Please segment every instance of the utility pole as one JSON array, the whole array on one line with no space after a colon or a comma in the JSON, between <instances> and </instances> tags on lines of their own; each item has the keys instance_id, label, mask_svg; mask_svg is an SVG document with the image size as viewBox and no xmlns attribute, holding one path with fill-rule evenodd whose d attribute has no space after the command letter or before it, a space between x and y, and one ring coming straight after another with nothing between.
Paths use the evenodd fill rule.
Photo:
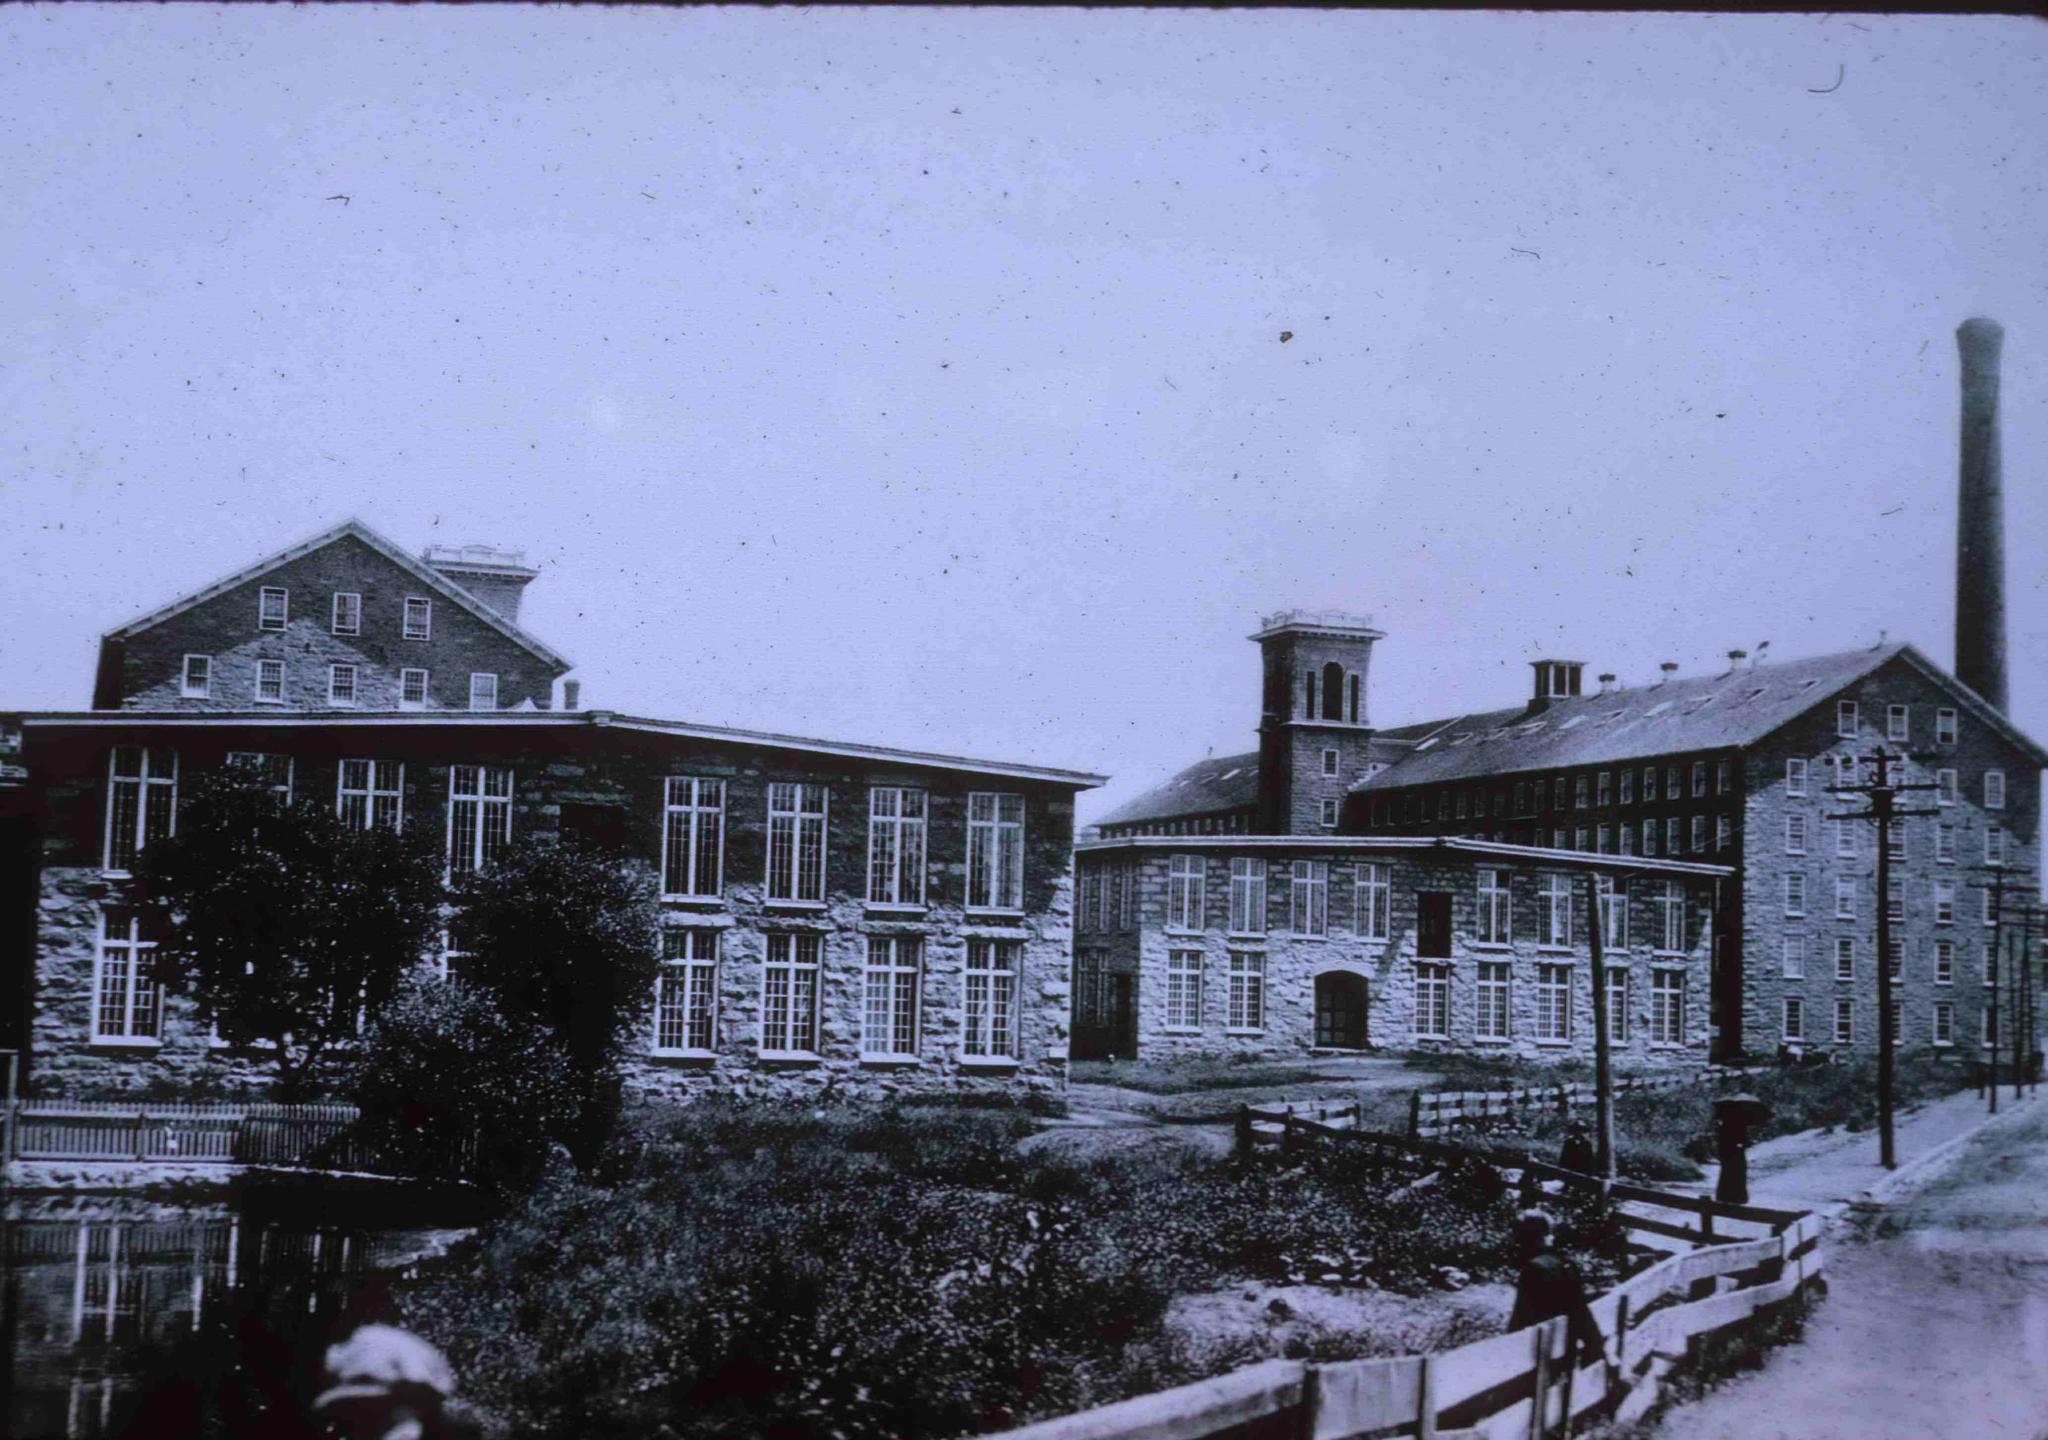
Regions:
<instances>
[{"instance_id":1,"label":"utility pole","mask_svg":"<svg viewBox=\"0 0 2048 1440\"><path fill-rule=\"evenodd\" d=\"M1595 1035L1596 1163L1601 1179L1611 1182L1616 1176L1610 1023L1604 947L1609 911L1616 887L1623 878L1587 872L1589 928L1589 950Z\"/></svg>"},{"instance_id":2,"label":"utility pole","mask_svg":"<svg viewBox=\"0 0 2048 1440\"><path fill-rule=\"evenodd\" d=\"M1878 952L1876 965L1879 1020L1878 1089L1881 1164L1887 1169L1896 1169L1894 1122L1894 1084L1896 1037L1892 1014L1890 883L1893 823L1902 818L1939 813L1934 810L1899 810L1894 800L1901 791L1936 789L1935 784L1896 784L1891 777L1891 766L1905 758L1880 747L1864 762L1875 767L1875 778L1870 784L1828 787L1831 794L1860 794L1868 799L1869 810L1826 816L1837 821L1864 820L1875 824L1877 835L1877 881L1876 888Z\"/></svg>"},{"instance_id":3,"label":"utility pole","mask_svg":"<svg viewBox=\"0 0 2048 1440\"><path fill-rule=\"evenodd\" d=\"M1986 950L1987 979L1989 998L1986 1026L1989 1073L1987 1077L1988 1111L1995 1115L1998 1109L1999 994L2003 978L2000 973L2000 950L2004 935L2004 899L2006 872L2003 866L1977 867L1979 873L1989 873L1990 882L1973 882L1973 888L1986 892L1991 906L1991 938Z\"/></svg>"}]
</instances>

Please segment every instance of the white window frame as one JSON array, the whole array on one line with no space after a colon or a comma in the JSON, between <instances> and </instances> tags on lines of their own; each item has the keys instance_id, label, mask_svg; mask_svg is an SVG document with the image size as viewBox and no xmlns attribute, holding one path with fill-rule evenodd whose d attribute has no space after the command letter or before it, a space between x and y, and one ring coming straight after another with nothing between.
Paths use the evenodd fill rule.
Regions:
<instances>
[{"instance_id":1,"label":"white window frame","mask_svg":"<svg viewBox=\"0 0 2048 1440\"><path fill-rule=\"evenodd\" d=\"M1228 922L1229 932L1234 935L1264 935L1268 922L1267 899L1267 861L1257 857L1233 857L1231 861L1229 912Z\"/></svg>"},{"instance_id":2,"label":"white window frame","mask_svg":"<svg viewBox=\"0 0 2048 1440\"><path fill-rule=\"evenodd\" d=\"M1336 777L1339 773L1339 751L1334 747L1325 747L1321 753L1321 774L1326 777Z\"/></svg>"},{"instance_id":3,"label":"white window frame","mask_svg":"<svg viewBox=\"0 0 2048 1440\"><path fill-rule=\"evenodd\" d=\"M1806 1038L1804 1027L1804 996L1787 995L1782 997L1781 1035L1784 1040L1791 1042L1803 1042Z\"/></svg>"},{"instance_id":4,"label":"white window frame","mask_svg":"<svg viewBox=\"0 0 2048 1440\"><path fill-rule=\"evenodd\" d=\"M1167 952L1164 1029L1169 1033L1184 1034L1199 1033L1202 1027L1203 953L1199 947L1173 946Z\"/></svg>"},{"instance_id":5,"label":"white window frame","mask_svg":"<svg viewBox=\"0 0 2048 1440\"><path fill-rule=\"evenodd\" d=\"M1251 1034L1263 1032L1266 1025L1266 955L1262 950L1238 948L1227 951L1227 996L1226 1033Z\"/></svg>"},{"instance_id":6,"label":"white window frame","mask_svg":"<svg viewBox=\"0 0 2048 1440\"><path fill-rule=\"evenodd\" d=\"M969 798L969 850L967 907L971 910L1017 913L1023 909L1026 803L1020 794L1001 792L971 792Z\"/></svg>"},{"instance_id":7,"label":"white window frame","mask_svg":"<svg viewBox=\"0 0 2048 1440\"><path fill-rule=\"evenodd\" d=\"M829 835L830 787L814 782L771 781L767 793L768 833L764 859L764 893L767 904L823 906L826 895L826 861Z\"/></svg>"},{"instance_id":8,"label":"white window frame","mask_svg":"<svg viewBox=\"0 0 2048 1440\"><path fill-rule=\"evenodd\" d=\"M1798 981L1805 979L1805 968L1804 964L1809 942L1804 934L1782 936L1781 965L1781 979Z\"/></svg>"},{"instance_id":9,"label":"white window frame","mask_svg":"<svg viewBox=\"0 0 2048 1440\"><path fill-rule=\"evenodd\" d=\"M471 873L484 867L511 840L515 773L508 767L454 764L448 767L448 796L445 852L449 877Z\"/></svg>"},{"instance_id":10,"label":"white window frame","mask_svg":"<svg viewBox=\"0 0 2048 1440\"><path fill-rule=\"evenodd\" d=\"M284 632L289 626L289 590L282 587L263 586L259 588L259 607L258 630L269 632Z\"/></svg>"},{"instance_id":11,"label":"white window frame","mask_svg":"<svg viewBox=\"0 0 2048 1440\"><path fill-rule=\"evenodd\" d=\"M140 910L123 907L100 907L98 917L90 1012L90 1044L154 1049L161 1045L164 1003L163 987L151 977L157 941L145 937ZM106 1027L106 1010L119 1008L118 1029ZM109 997L118 970L119 998Z\"/></svg>"},{"instance_id":12,"label":"white window frame","mask_svg":"<svg viewBox=\"0 0 2048 1440\"><path fill-rule=\"evenodd\" d=\"M1855 976L1855 950L1853 937L1839 935L1835 940L1834 969L1834 979L1839 982L1852 983Z\"/></svg>"},{"instance_id":13,"label":"white window frame","mask_svg":"<svg viewBox=\"0 0 2048 1440\"><path fill-rule=\"evenodd\" d=\"M1693 798L1705 798L1708 794L1708 771L1707 762L1703 759L1697 759L1692 762L1691 775L1691 794Z\"/></svg>"},{"instance_id":14,"label":"white window frame","mask_svg":"<svg viewBox=\"0 0 2048 1440\"><path fill-rule=\"evenodd\" d=\"M330 617L330 633L336 635L359 636L361 632L362 597L359 592L337 591L332 593Z\"/></svg>"},{"instance_id":15,"label":"white window frame","mask_svg":"<svg viewBox=\"0 0 2048 1440\"><path fill-rule=\"evenodd\" d=\"M923 938L915 935L872 935L867 935L863 969L860 1054L864 1060L910 1061L920 1057L923 962Z\"/></svg>"},{"instance_id":16,"label":"white window frame","mask_svg":"<svg viewBox=\"0 0 2048 1440\"><path fill-rule=\"evenodd\" d=\"M1992 769L1986 771L1983 778L1983 808L1990 810L2002 810L2006 808L2006 775L2002 769Z\"/></svg>"},{"instance_id":17,"label":"white window frame","mask_svg":"<svg viewBox=\"0 0 2048 1440\"><path fill-rule=\"evenodd\" d=\"M1934 941L1933 981L1936 985L1949 986L1954 984L1955 961L1955 943L1952 939L1942 938Z\"/></svg>"},{"instance_id":18,"label":"white window frame","mask_svg":"<svg viewBox=\"0 0 2048 1440\"><path fill-rule=\"evenodd\" d=\"M1802 871L1786 871L1782 878L1783 902L1782 913L1787 918L1803 918L1806 914L1806 874Z\"/></svg>"},{"instance_id":19,"label":"white window frame","mask_svg":"<svg viewBox=\"0 0 2048 1440\"><path fill-rule=\"evenodd\" d=\"M1512 944L1512 872L1498 867L1481 866L1478 875L1478 944L1505 946Z\"/></svg>"},{"instance_id":20,"label":"white window frame","mask_svg":"<svg viewBox=\"0 0 2048 1440\"><path fill-rule=\"evenodd\" d=\"M1629 892L1627 880L1603 874L1595 879L1597 902L1601 910L1603 953L1625 952L1629 947Z\"/></svg>"},{"instance_id":21,"label":"white window frame","mask_svg":"<svg viewBox=\"0 0 2048 1440\"><path fill-rule=\"evenodd\" d=\"M295 772L295 760L291 756L267 752L234 750L226 752L225 759L226 768L246 770L267 783L270 790L282 803L289 804L293 795Z\"/></svg>"},{"instance_id":22,"label":"white window frame","mask_svg":"<svg viewBox=\"0 0 2048 1440\"><path fill-rule=\"evenodd\" d=\"M820 995L825 936L815 933L771 931L765 937L759 1041L760 1053L765 1058L815 1058L819 1053Z\"/></svg>"},{"instance_id":23,"label":"white window frame","mask_svg":"<svg viewBox=\"0 0 2048 1440\"><path fill-rule=\"evenodd\" d=\"M1512 963L1505 959L1483 959L1476 963L1475 1040L1498 1042L1512 1039Z\"/></svg>"},{"instance_id":24,"label":"white window frame","mask_svg":"<svg viewBox=\"0 0 2048 1440\"><path fill-rule=\"evenodd\" d=\"M1608 1000L1607 1014L1610 1043L1625 1044L1629 1042L1631 1023L1630 1005L1631 973L1629 966L1607 966Z\"/></svg>"},{"instance_id":25,"label":"white window frame","mask_svg":"<svg viewBox=\"0 0 2048 1440\"><path fill-rule=\"evenodd\" d=\"M1956 890L1953 880L1937 879L1933 882L1934 922L1938 925L1953 925L1956 920Z\"/></svg>"},{"instance_id":26,"label":"white window frame","mask_svg":"<svg viewBox=\"0 0 2048 1440\"><path fill-rule=\"evenodd\" d=\"M1808 836L1808 818L1803 812L1789 812L1784 816L1785 824L1785 853L1789 855L1803 855L1807 854Z\"/></svg>"},{"instance_id":27,"label":"white window frame","mask_svg":"<svg viewBox=\"0 0 2048 1440\"><path fill-rule=\"evenodd\" d=\"M651 1019L650 1050L656 1056L708 1056L714 1054L718 1043L719 1017L718 991L722 932L716 928L674 927L661 931L661 967L657 974L655 1000Z\"/></svg>"},{"instance_id":28,"label":"white window frame","mask_svg":"<svg viewBox=\"0 0 2048 1440\"><path fill-rule=\"evenodd\" d=\"M1561 962L1545 962L1537 965L1535 1039L1542 1043L1562 1044L1571 1042L1573 1031L1573 964Z\"/></svg>"},{"instance_id":29,"label":"white window frame","mask_svg":"<svg viewBox=\"0 0 2048 1440\"><path fill-rule=\"evenodd\" d=\"M1886 739L1892 742L1904 742L1910 740L1910 709L1908 705L1895 703L1887 705Z\"/></svg>"},{"instance_id":30,"label":"white window frame","mask_svg":"<svg viewBox=\"0 0 2048 1440\"><path fill-rule=\"evenodd\" d=\"M1354 917L1360 938L1372 941L1388 941L1390 936L1391 884L1390 867L1378 862L1361 862L1356 873L1354 892Z\"/></svg>"},{"instance_id":31,"label":"white window frame","mask_svg":"<svg viewBox=\"0 0 2048 1440\"><path fill-rule=\"evenodd\" d=\"M968 941L964 979L965 1018L961 1054L970 1061L1014 1061L1020 1056L1018 1032L1019 941L973 938ZM1100 984L1107 985L1106 972L1098 968Z\"/></svg>"},{"instance_id":32,"label":"white window frame","mask_svg":"<svg viewBox=\"0 0 2048 1440\"><path fill-rule=\"evenodd\" d=\"M399 704L401 709L417 710L426 708L429 698L430 673L426 668L408 667L400 670L400 689ZM418 697L411 694L417 676Z\"/></svg>"},{"instance_id":33,"label":"white window frame","mask_svg":"<svg viewBox=\"0 0 2048 1440\"><path fill-rule=\"evenodd\" d=\"M716 899L723 894L726 781L720 778L685 775L664 776L659 858L661 891L663 900ZM681 886L670 883L680 879Z\"/></svg>"},{"instance_id":34,"label":"white window frame","mask_svg":"<svg viewBox=\"0 0 2048 1440\"><path fill-rule=\"evenodd\" d=\"M1933 1001L1931 1043L1939 1047L1953 1047L1954 1041L1955 1005L1953 1001Z\"/></svg>"},{"instance_id":35,"label":"white window frame","mask_svg":"<svg viewBox=\"0 0 2048 1440\"><path fill-rule=\"evenodd\" d=\"M1788 797L1804 797L1807 793L1808 763L1806 759L1799 757L1788 757L1786 761L1785 789Z\"/></svg>"},{"instance_id":36,"label":"white window frame","mask_svg":"<svg viewBox=\"0 0 2048 1440\"><path fill-rule=\"evenodd\" d=\"M1833 1041L1836 1045L1853 1045L1855 1036L1854 1017L1854 1001L1848 997L1836 997L1834 1002Z\"/></svg>"},{"instance_id":37,"label":"white window frame","mask_svg":"<svg viewBox=\"0 0 2048 1440\"><path fill-rule=\"evenodd\" d=\"M254 701L260 704L286 704L286 688L287 680L285 663L282 659L259 658L256 663ZM266 694L267 684L274 676L274 693Z\"/></svg>"},{"instance_id":38,"label":"white window frame","mask_svg":"<svg viewBox=\"0 0 2048 1440\"><path fill-rule=\"evenodd\" d=\"M1989 866L2004 867L2007 862L2006 832L2002 826L1997 824L1988 824L1984 834L1984 863Z\"/></svg>"},{"instance_id":39,"label":"white window frame","mask_svg":"<svg viewBox=\"0 0 2048 1440\"><path fill-rule=\"evenodd\" d=\"M1568 949L1572 947L1574 887L1571 876L1556 872L1543 872L1539 878L1539 946L1549 949Z\"/></svg>"},{"instance_id":40,"label":"white window frame","mask_svg":"<svg viewBox=\"0 0 2048 1440\"><path fill-rule=\"evenodd\" d=\"M1660 927L1658 951L1669 954L1684 954L1686 897L1683 882L1666 879L1656 898L1659 906Z\"/></svg>"},{"instance_id":41,"label":"white window frame","mask_svg":"<svg viewBox=\"0 0 2048 1440\"><path fill-rule=\"evenodd\" d=\"M103 870L110 874L128 874L133 860L156 835L152 835L152 820L159 821L161 836L175 836L178 804L177 787L179 758L176 750L146 746L120 745L110 749L103 833ZM123 787L132 788L131 809L125 825L121 818ZM122 773L123 756L131 753L138 757L132 773ZM158 774L156 764L168 757L169 775Z\"/></svg>"},{"instance_id":42,"label":"white window frame","mask_svg":"<svg viewBox=\"0 0 2048 1440\"><path fill-rule=\"evenodd\" d=\"M499 709L499 676L493 672L470 672L467 709L474 712L491 712Z\"/></svg>"},{"instance_id":43,"label":"white window frame","mask_svg":"<svg viewBox=\"0 0 2048 1440\"><path fill-rule=\"evenodd\" d=\"M336 815L347 828L366 829L378 824L386 824L395 831L403 831L403 761L350 757L339 760L336 775Z\"/></svg>"},{"instance_id":44,"label":"white window frame","mask_svg":"<svg viewBox=\"0 0 2048 1440\"><path fill-rule=\"evenodd\" d=\"M1858 886L1855 876L1837 876L1835 880L1835 897L1834 918L1853 921L1857 918L1858 900Z\"/></svg>"},{"instance_id":45,"label":"white window frame","mask_svg":"<svg viewBox=\"0 0 2048 1440\"><path fill-rule=\"evenodd\" d=\"M405 596L402 603L401 636L402 640L419 642L430 641L432 637L432 619L433 603L430 597L416 596Z\"/></svg>"},{"instance_id":46,"label":"white window frame","mask_svg":"<svg viewBox=\"0 0 2048 1440\"><path fill-rule=\"evenodd\" d=\"M1957 742L1959 711L1953 708L1943 707L1937 710L1935 738L1937 744L1952 745Z\"/></svg>"},{"instance_id":47,"label":"white window frame","mask_svg":"<svg viewBox=\"0 0 2048 1440\"><path fill-rule=\"evenodd\" d=\"M1415 999L1414 1018L1414 1035L1421 1039L1449 1039L1451 1018L1451 967L1447 961L1434 960L1416 960L1414 968ZM1440 1028L1432 1028L1436 1021L1441 1021Z\"/></svg>"},{"instance_id":48,"label":"white window frame","mask_svg":"<svg viewBox=\"0 0 2048 1440\"><path fill-rule=\"evenodd\" d=\"M1836 734L1838 738L1855 740L1860 735L1860 704L1854 700L1839 700L1837 705Z\"/></svg>"},{"instance_id":49,"label":"white window frame","mask_svg":"<svg viewBox=\"0 0 2048 1440\"><path fill-rule=\"evenodd\" d=\"M867 904L872 907L920 910L925 907L929 801L926 789L909 786L871 786L867 862ZM1106 930L1107 872L1105 867L1093 869L1097 916Z\"/></svg>"},{"instance_id":50,"label":"white window frame","mask_svg":"<svg viewBox=\"0 0 2048 1440\"><path fill-rule=\"evenodd\" d=\"M328 704L335 708L354 708L357 703L357 689L358 667L351 663L332 663L329 667Z\"/></svg>"},{"instance_id":51,"label":"white window frame","mask_svg":"<svg viewBox=\"0 0 2048 1440\"><path fill-rule=\"evenodd\" d=\"M211 682L212 656L206 654L188 653L183 655L180 674L180 698L210 698Z\"/></svg>"},{"instance_id":52,"label":"white window frame","mask_svg":"<svg viewBox=\"0 0 2048 1440\"><path fill-rule=\"evenodd\" d=\"M1334 798L1324 798L1319 803L1319 822L1325 828L1335 828L1339 821L1339 802Z\"/></svg>"},{"instance_id":53,"label":"white window frame","mask_svg":"<svg viewBox=\"0 0 2048 1440\"><path fill-rule=\"evenodd\" d=\"M1289 930L1296 936L1322 937L1328 934L1328 887L1327 862L1313 859L1299 859L1292 862L1290 876Z\"/></svg>"},{"instance_id":54,"label":"white window frame","mask_svg":"<svg viewBox=\"0 0 2048 1440\"><path fill-rule=\"evenodd\" d=\"M1935 773L1937 806L1949 807L1958 804L1958 772L1952 768L1940 768Z\"/></svg>"},{"instance_id":55,"label":"white window frame","mask_svg":"<svg viewBox=\"0 0 2048 1440\"><path fill-rule=\"evenodd\" d=\"M1682 1046L1685 1042L1685 1013L1687 978L1683 970L1660 968L1652 970L1650 1032L1651 1044L1663 1046Z\"/></svg>"}]
</instances>

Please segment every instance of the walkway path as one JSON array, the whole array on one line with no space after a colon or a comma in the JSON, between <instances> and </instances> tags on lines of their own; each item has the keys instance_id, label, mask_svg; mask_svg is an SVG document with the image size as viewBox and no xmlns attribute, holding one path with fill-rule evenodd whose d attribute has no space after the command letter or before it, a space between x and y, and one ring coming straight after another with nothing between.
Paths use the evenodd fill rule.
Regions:
<instances>
[{"instance_id":1,"label":"walkway path","mask_svg":"<svg viewBox=\"0 0 2048 1440\"><path fill-rule=\"evenodd\" d=\"M1901 1164L1926 1156L1920 1194L1852 1213L1829 1243L1829 1293L1797 1343L1774 1353L1763 1368L1671 1413L1655 1433L1659 1440L1937 1440L1963 1436L2039 1440L2048 1430L2048 1205L2048 1096L2022 1102L1961 1146L1942 1151L1942 1143L1983 1112L1983 1101L1966 1094L1929 1105L1899 1128ZM1752 1178L1757 1202L1817 1204L1851 1199L1883 1175L1874 1164L1876 1137L1865 1133L1844 1147L1819 1144L1824 1137L1786 1137L1775 1166Z\"/></svg>"}]
</instances>

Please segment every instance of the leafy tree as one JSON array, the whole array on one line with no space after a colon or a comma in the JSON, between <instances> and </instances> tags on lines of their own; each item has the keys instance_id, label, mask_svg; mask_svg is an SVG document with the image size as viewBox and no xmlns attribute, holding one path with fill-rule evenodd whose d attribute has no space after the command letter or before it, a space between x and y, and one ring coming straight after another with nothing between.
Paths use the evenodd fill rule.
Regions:
<instances>
[{"instance_id":1,"label":"leafy tree","mask_svg":"<svg viewBox=\"0 0 2048 1440\"><path fill-rule=\"evenodd\" d=\"M225 1042L274 1062L281 1095L303 1092L338 1042L354 1039L362 1019L378 1011L437 935L442 894L439 855L423 830L349 829L327 806L284 802L256 775L232 770L201 779L188 793L175 835L155 840L139 858L134 879L135 899L159 913L158 974L164 984L190 995Z\"/></svg>"},{"instance_id":2,"label":"leafy tree","mask_svg":"<svg viewBox=\"0 0 2048 1440\"><path fill-rule=\"evenodd\" d=\"M584 1110L570 1149L586 1167L603 1150L616 1125L620 1105L622 1060L646 1031L660 962L655 943L661 917L652 868L614 855L572 836L516 839L487 866L457 882L458 948L465 953L463 977L496 997L507 1018L540 1024L560 1043L575 1076Z\"/></svg>"}]
</instances>

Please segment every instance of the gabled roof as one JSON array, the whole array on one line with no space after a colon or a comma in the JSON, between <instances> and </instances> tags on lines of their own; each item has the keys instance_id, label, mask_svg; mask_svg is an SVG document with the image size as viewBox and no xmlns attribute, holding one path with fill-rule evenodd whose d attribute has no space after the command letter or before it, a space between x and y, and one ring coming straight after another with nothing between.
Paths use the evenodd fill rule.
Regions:
<instances>
[{"instance_id":1,"label":"gabled roof","mask_svg":"<svg viewBox=\"0 0 2048 1440\"><path fill-rule=\"evenodd\" d=\"M334 527L220 579L202 589L138 617L104 634L103 640L123 640L240 585L245 584L281 566L345 538L355 538L412 575L418 581L498 631L545 662L566 671L571 663L447 577L352 517Z\"/></svg>"},{"instance_id":2,"label":"gabled roof","mask_svg":"<svg viewBox=\"0 0 2048 1440\"><path fill-rule=\"evenodd\" d=\"M1553 701L1534 715L1524 706L1465 715L1437 722L1407 756L1351 789L1385 789L1752 745L1892 660L1903 658L2044 765L2048 755L1995 710L1903 641L1868 648Z\"/></svg>"},{"instance_id":3,"label":"gabled roof","mask_svg":"<svg viewBox=\"0 0 2048 1440\"><path fill-rule=\"evenodd\" d=\"M1258 797L1259 753L1255 751L1246 754L1206 759L1191 766L1095 822L1098 826L1119 825L1165 818L1255 807Z\"/></svg>"}]
</instances>

